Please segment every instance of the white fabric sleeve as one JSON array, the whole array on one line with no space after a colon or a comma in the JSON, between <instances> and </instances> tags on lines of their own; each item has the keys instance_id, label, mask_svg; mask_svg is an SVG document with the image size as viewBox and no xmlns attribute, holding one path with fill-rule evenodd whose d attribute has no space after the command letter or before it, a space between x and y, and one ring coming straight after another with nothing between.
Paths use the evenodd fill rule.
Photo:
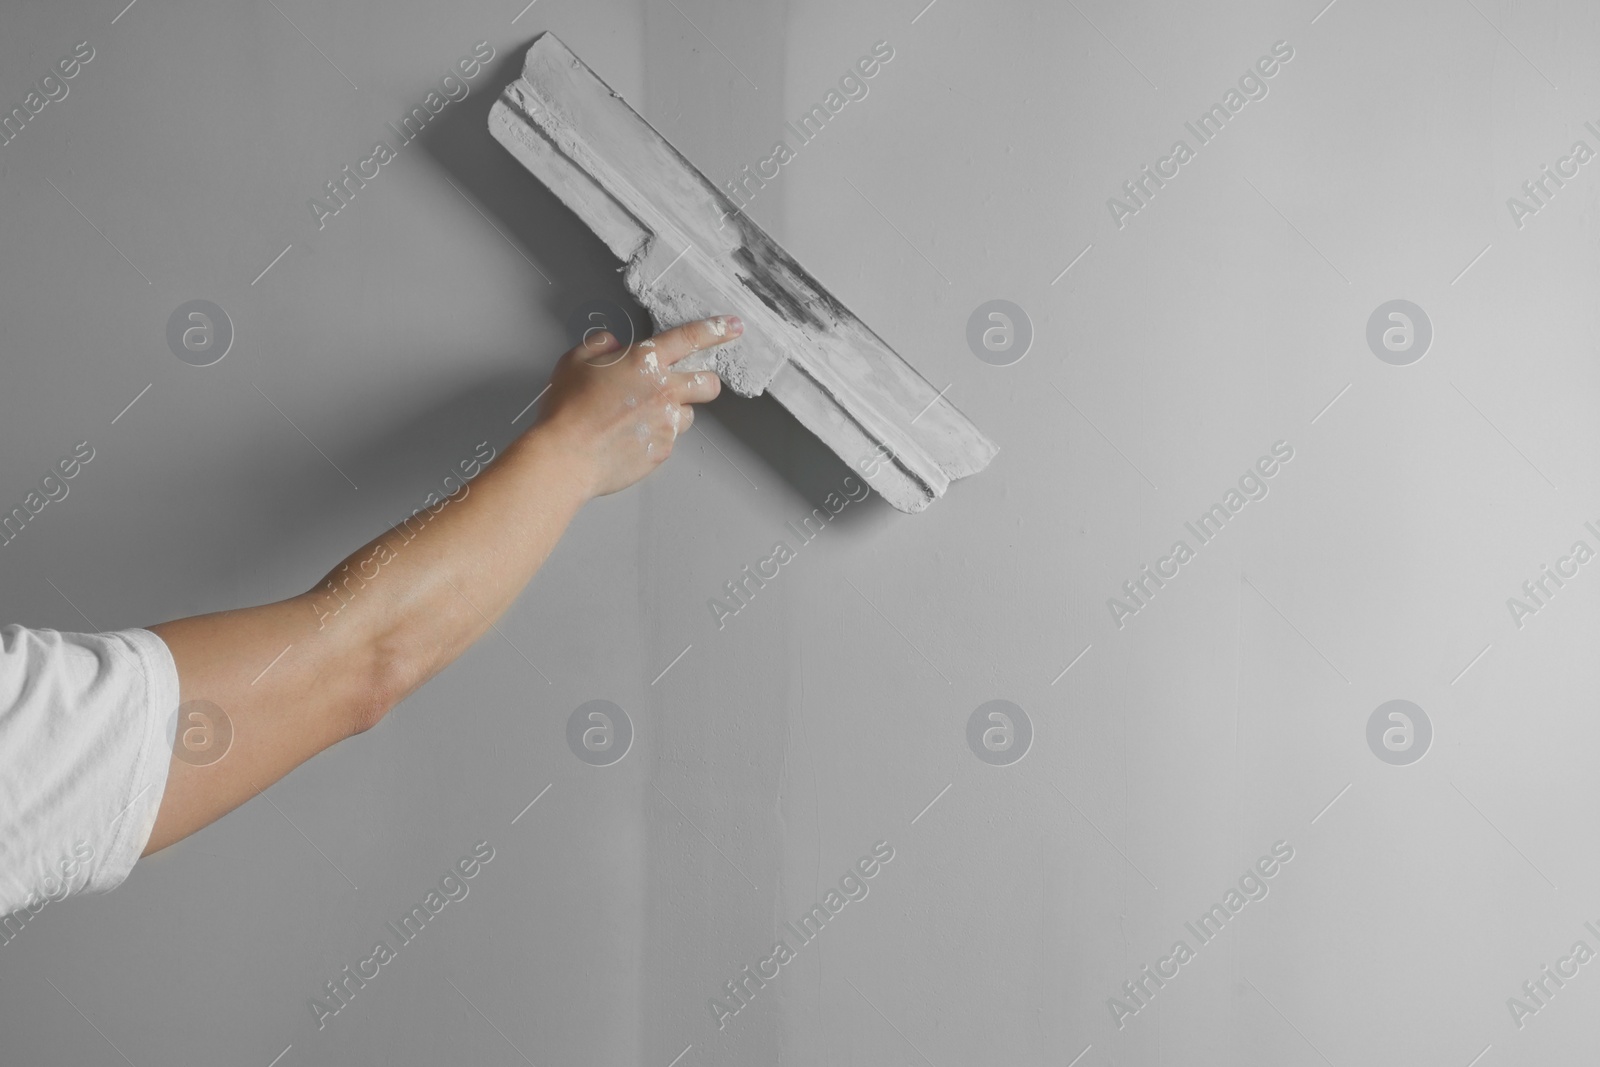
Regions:
<instances>
[{"instance_id":1,"label":"white fabric sleeve","mask_svg":"<svg viewBox=\"0 0 1600 1067\"><path fill-rule=\"evenodd\" d=\"M75 893L107 892L124 882L148 841L165 788L177 722L179 682L171 652L157 635L141 628L92 635L13 626L0 627L0 917Z\"/></svg>"}]
</instances>

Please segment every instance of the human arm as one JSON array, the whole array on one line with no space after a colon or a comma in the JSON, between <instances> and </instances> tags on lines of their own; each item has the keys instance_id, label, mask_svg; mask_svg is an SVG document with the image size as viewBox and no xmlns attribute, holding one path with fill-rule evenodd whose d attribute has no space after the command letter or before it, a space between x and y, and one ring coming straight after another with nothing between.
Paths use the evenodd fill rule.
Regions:
<instances>
[{"instance_id":1,"label":"human arm","mask_svg":"<svg viewBox=\"0 0 1600 1067\"><path fill-rule=\"evenodd\" d=\"M223 759L201 765L174 755L146 855L185 837L232 810L318 752L374 725L394 706L461 654L508 608L546 559L575 514L588 500L630 486L664 461L693 420L693 404L711 400L721 389L715 374L673 372L670 367L689 353L731 340L743 330L737 318L692 322L627 348L602 334L561 357L536 423L459 493L380 535L347 558L312 590L276 603L176 620L150 627L167 645L177 666L182 702L206 700L223 710L232 726L232 744Z\"/></svg>"}]
</instances>

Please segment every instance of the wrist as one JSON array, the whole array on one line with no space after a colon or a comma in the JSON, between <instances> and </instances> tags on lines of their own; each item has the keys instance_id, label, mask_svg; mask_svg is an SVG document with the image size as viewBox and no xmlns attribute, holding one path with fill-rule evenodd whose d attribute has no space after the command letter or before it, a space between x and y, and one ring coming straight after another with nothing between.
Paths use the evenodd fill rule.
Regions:
<instances>
[{"instance_id":1,"label":"wrist","mask_svg":"<svg viewBox=\"0 0 1600 1067\"><path fill-rule=\"evenodd\" d=\"M574 512L599 494L595 490L597 478L587 451L577 446L549 422L541 422L529 429L507 449L507 459L514 457L519 464L525 463L538 470L537 481L554 499L565 502Z\"/></svg>"}]
</instances>

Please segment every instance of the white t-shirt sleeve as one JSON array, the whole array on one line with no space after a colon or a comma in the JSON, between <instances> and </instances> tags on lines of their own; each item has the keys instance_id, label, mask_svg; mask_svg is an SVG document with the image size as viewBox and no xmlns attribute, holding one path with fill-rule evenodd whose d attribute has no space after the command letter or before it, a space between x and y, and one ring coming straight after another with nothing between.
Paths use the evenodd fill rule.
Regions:
<instances>
[{"instance_id":1,"label":"white t-shirt sleeve","mask_svg":"<svg viewBox=\"0 0 1600 1067\"><path fill-rule=\"evenodd\" d=\"M123 883L148 841L165 787L176 729L179 685L175 663L164 641L144 628L91 635L12 626L0 627L0 916L74 893L108 891Z\"/></svg>"}]
</instances>

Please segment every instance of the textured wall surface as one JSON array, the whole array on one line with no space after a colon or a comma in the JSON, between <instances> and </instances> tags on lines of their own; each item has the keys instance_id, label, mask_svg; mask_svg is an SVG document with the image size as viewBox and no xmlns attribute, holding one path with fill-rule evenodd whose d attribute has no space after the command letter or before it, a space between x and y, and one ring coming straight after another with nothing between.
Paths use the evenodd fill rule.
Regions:
<instances>
[{"instance_id":1,"label":"textured wall surface","mask_svg":"<svg viewBox=\"0 0 1600 1067\"><path fill-rule=\"evenodd\" d=\"M510 441L589 301L627 301L606 249L491 140L484 119L534 33L550 28L717 182L766 170L747 211L1001 445L995 464L917 517L851 496L852 473L768 399L719 398L651 480L589 507L500 627L371 732L316 759L222 822L145 862L116 894L52 904L0 949L0 1062L35 1065L428 1063L781 1064L1540 1064L1578 1061L1597 1039L1600 864L1595 855L1600 519L1595 216L1600 200L1600 10L1576 1L1449 0L1180 3L777 0L419 4L78 0L0 12L0 111L22 108L0 148L0 505L11 508L82 441L96 458L0 552L4 621L82 631L139 625L299 593L347 551L417 507L478 444ZM330 1019L311 1002L482 841L494 856L439 916ZM482 41L494 58L406 144L392 130ZM196 299L227 315L198 353L168 342L169 318ZM396 154L341 207L323 189L382 139ZM780 542L795 556L742 603L726 591ZM791 128L816 105L830 117L809 142ZM876 47L893 58L841 84Z\"/></svg>"}]
</instances>

